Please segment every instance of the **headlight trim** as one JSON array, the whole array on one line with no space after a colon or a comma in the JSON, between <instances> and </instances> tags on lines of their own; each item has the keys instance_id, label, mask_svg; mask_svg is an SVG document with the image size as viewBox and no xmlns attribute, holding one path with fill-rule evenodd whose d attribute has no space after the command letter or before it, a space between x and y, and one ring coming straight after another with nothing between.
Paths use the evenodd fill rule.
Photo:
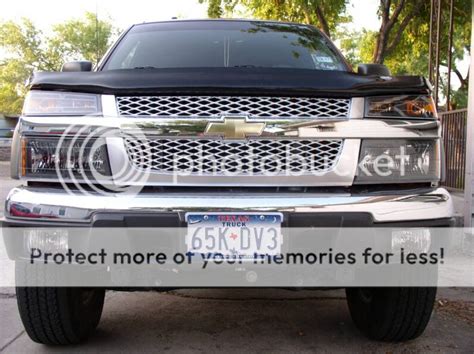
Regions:
<instances>
[{"instance_id":1,"label":"headlight trim","mask_svg":"<svg viewBox=\"0 0 474 354\"><path fill-rule=\"evenodd\" d=\"M386 95L382 96L370 96L365 99L364 112L364 117L369 118L392 119L403 119L426 120L437 120L438 118L436 107L433 98L429 95Z\"/></svg>"}]
</instances>

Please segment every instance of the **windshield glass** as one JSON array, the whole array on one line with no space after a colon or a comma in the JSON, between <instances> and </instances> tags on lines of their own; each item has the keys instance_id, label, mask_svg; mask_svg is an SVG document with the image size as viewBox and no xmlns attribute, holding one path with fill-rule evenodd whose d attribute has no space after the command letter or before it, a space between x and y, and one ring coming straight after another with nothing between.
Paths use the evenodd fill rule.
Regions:
<instances>
[{"instance_id":1,"label":"windshield glass","mask_svg":"<svg viewBox=\"0 0 474 354\"><path fill-rule=\"evenodd\" d=\"M343 60L329 41L315 29L302 25L262 22L220 21L184 21L182 22L169 22L139 25L132 28L119 43L106 62L103 70L156 68L239 67L282 68L348 71Z\"/></svg>"}]
</instances>

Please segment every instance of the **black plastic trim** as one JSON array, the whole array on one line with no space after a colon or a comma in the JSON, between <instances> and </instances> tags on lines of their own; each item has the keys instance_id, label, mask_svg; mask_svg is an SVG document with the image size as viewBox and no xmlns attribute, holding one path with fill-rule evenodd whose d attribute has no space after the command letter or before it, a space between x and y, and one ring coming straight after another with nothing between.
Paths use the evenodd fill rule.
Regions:
<instances>
[{"instance_id":1,"label":"black plastic trim","mask_svg":"<svg viewBox=\"0 0 474 354\"><path fill-rule=\"evenodd\" d=\"M376 222L369 213L359 212L340 212L338 213L284 213L284 218L283 227L295 228L299 227L326 228L355 227L451 227L455 226L455 218L448 218L421 220L390 222ZM46 227L50 226L73 227L131 227L135 228L142 227L187 227L183 213L174 212L162 213L131 213L96 213L91 223L56 222L46 221L43 222L36 220L27 221L10 219L6 218L3 222L3 227Z\"/></svg>"}]
</instances>

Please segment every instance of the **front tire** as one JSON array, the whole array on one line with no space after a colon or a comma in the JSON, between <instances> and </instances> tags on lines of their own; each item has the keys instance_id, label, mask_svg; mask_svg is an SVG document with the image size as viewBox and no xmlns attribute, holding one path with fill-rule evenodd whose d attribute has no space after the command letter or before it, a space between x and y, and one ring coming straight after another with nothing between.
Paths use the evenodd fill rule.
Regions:
<instances>
[{"instance_id":1,"label":"front tire","mask_svg":"<svg viewBox=\"0 0 474 354\"><path fill-rule=\"evenodd\" d=\"M20 316L27 333L32 340L38 343L53 345L59 345L76 344L86 339L95 329L99 323L102 312L105 294L105 289L87 288L25 287L17 287L17 300Z\"/></svg>"},{"instance_id":2,"label":"front tire","mask_svg":"<svg viewBox=\"0 0 474 354\"><path fill-rule=\"evenodd\" d=\"M432 312L436 294L436 288L425 287L423 288L405 287L407 288L347 288L346 293L349 310L354 323L358 329L371 339L383 341L406 341L416 338L422 334L428 323Z\"/></svg>"}]
</instances>

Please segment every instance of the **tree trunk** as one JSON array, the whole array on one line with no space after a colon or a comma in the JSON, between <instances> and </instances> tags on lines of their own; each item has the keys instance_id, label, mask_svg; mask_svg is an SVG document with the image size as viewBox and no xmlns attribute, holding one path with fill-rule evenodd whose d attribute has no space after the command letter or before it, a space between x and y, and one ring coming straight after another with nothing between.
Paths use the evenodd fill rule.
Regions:
<instances>
[{"instance_id":1,"label":"tree trunk","mask_svg":"<svg viewBox=\"0 0 474 354\"><path fill-rule=\"evenodd\" d=\"M320 6L318 6L320 5L316 6L316 14L322 31L330 38L331 36L329 26L322 10Z\"/></svg>"},{"instance_id":2,"label":"tree trunk","mask_svg":"<svg viewBox=\"0 0 474 354\"><path fill-rule=\"evenodd\" d=\"M376 46L374 52L373 59L373 63L379 64L383 64L385 58L386 38L386 31L381 29L377 37Z\"/></svg>"},{"instance_id":3,"label":"tree trunk","mask_svg":"<svg viewBox=\"0 0 474 354\"><path fill-rule=\"evenodd\" d=\"M392 0L381 0L381 6L380 4L382 22L377 36L376 43L373 55L373 62L379 64L383 64L386 55L388 51L387 48L389 38L391 31L398 20L401 12L405 5L405 0L399 0L398 4L396 5L392 14L391 13L391 8ZM400 25L400 28L395 37L394 41L390 47L390 50L393 50L400 38L403 30L408 24L414 14L410 12ZM418 11L420 4L423 0L418 0L418 5L415 11Z\"/></svg>"}]
</instances>

